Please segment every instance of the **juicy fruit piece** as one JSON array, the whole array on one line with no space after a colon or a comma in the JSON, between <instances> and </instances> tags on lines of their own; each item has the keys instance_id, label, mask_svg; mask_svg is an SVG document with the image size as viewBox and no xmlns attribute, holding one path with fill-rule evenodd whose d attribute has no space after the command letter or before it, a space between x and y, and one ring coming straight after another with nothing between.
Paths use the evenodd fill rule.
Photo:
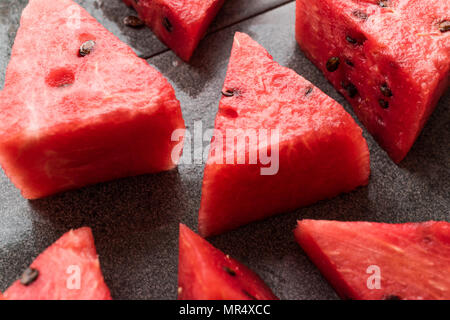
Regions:
<instances>
[{"instance_id":1,"label":"juicy fruit piece","mask_svg":"<svg viewBox=\"0 0 450 320\"><path fill-rule=\"evenodd\" d=\"M432 221L421 223L391 224L363 222L347 222L308 220L299 221L295 234L298 242L332 285L342 298L357 299L450 299L450 281L448 277L450 273L450 223ZM376 270L374 266L379 268L380 282L380 289L369 289L368 280L373 288L374 282L369 277L373 275Z\"/></svg>"},{"instance_id":2,"label":"juicy fruit piece","mask_svg":"<svg viewBox=\"0 0 450 320\"><path fill-rule=\"evenodd\" d=\"M361 129L347 112L336 102L293 71L276 63L266 50L245 34L237 33L233 47L218 114L216 119L214 137L204 175L201 206L199 216L199 231L204 236L218 234L244 224L276 214L289 211L367 184L370 172L369 150ZM246 159L255 154L260 155L256 165L247 160L244 164L231 164L219 154L228 155L234 148L227 148L227 134L245 138L237 139L235 153L245 154ZM263 165L261 153L265 154L264 130L279 130L279 142L272 140L276 133L267 134L269 154L273 152L272 165ZM247 142L245 135L250 135L252 130L263 136L260 143ZM262 174L262 170L270 166L272 171Z\"/></svg>"},{"instance_id":3,"label":"juicy fruit piece","mask_svg":"<svg viewBox=\"0 0 450 320\"><path fill-rule=\"evenodd\" d=\"M11 300L111 300L110 292L104 281L94 242L94 239L90 228L85 227L75 230L69 232L64 235L38 257L24 273L21 279L17 281L9 288L5 291L5 298Z\"/></svg>"},{"instance_id":4,"label":"juicy fruit piece","mask_svg":"<svg viewBox=\"0 0 450 320\"><path fill-rule=\"evenodd\" d=\"M168 170L175 166L177 159L172 159L171 152L176 143L171 141L172 131L184 127L180 106L173 89L164 77L143 60L138 58L132 50L104 28L82 8L70 0L47 1L43 0L31 0L23 13L6 75L5 87L0 96L0 161L6 173L27 199L32 199L46 196L65 190L122 177Z\"/></svg>"},{"instance_id":5,"label":"juicy fruit piece","mask_svg":"<svg viewBox=\"0 0 450 320\"><path fill-rule=\"evenodd\" d=\"M224 0L126 0L123 1L128 5L134 7L143 21L150 27L160 40L173 50L179 57L186 61L189 61L198 44L206 32L208 27L224 3Z\"/></svg>"},{"instance_id":6,"label":"juicy fruit piece","mask_svg":"<svg viewBox=\"0 0 450 320\"><path fill-rule=\"evenodd\" d=\"M180 300L276 300L278 299L256 274L240 263L226 255L196 234L183 224L180 224L179 253L179 287L178 291Z\"/></svg>"},{"instance_id":7,"label":"juicy fruit piece","mask_svg":"<svg viewBox=\"0 0 450 320\"><path fill-rule=\"evenodd\" d=\"M365 0L321 0L315 1L297 0L296 39L305 53L348 100L359 118L378 142L395 162L400 162L408 153L449 82L450 58L450 32L443 32L442 21L449 18L450 1L418 0L393 0L387 1ZM327 63L332 57L340 60L339 67L335 70L327 68Z\"/></svg>"}]
</instances>

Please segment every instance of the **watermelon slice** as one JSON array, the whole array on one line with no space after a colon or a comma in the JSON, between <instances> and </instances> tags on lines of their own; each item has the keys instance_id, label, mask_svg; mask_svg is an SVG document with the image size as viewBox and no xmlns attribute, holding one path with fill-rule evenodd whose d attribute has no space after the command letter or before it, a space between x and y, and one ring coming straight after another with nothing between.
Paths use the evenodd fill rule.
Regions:
<instances>
[{"instance_id":1,"label":"watermelon slice","mask_svg":"<svg viewBox=\"0 0 450 320\"><path fill-rule=\"evenodd\" d=\"M347 112L336 102L293 71L277 64L264 48L243 33L236 33L215 127L215 131L207 164L205 169L199 218L199 231L204 236L218 234L256 220L311 204L319 200L335 196L342 192L347 192L368 183L370 171L369 151L361 129ZM260 156L266 152L272 156L271 164L265 165L266 161ZM246 139L254 133L263 137L257 142L253 139ZM227 139L235 141L234 158L233 149L228 146ZM238 155L245 155L245 164L238 164ZM250 162L252 156L259 155L259 161ZM234 161L228 161L229 154Z\"/></svg>"},{"instance_id":2,"label":"watermelon slice","mask_svg":"<svg viewBox=\"0 0 450 320\"><path fill-rule=\"evenodd\" d=\"M104 281L94 242L94 239L90 228L85 227L80 229L74 230L69 232L64 235L40 255L23 274L21 279L14 283L5 293L5 298L11 300L111 300L110 292Z\"/></svg>"},{"instance_id":3,"label":"watermelon slice","mask_svg":"<svg viewBox=\"0 0 450 320\"><path fill-rule=\"evenodd\" d=\"M393 224L362 222L347 222L304 220L299 222L295 234L298 242L332 285L342 298L357 299L450 299L450 280L448 276L450 272L450 223L433 221L422 223Z\"/></svg>"},{"instance_id":4,"label":"watermelon slice","mask_svg":"<svg viewBox=\"0 0 450 320\"><path fill-rule=\"evenodd\" d=\"M23 13L6 76L5 87L0 96L0 161L6 173L27 199L34 199L50 195L54 193L120 177L156 172L173 168L178 160L176 156L171 156L172 148L179 143L170 141L173 130L185 128L180 106L173 89L166 79L143 60L138 58L132 50L104 28L82 8L70 0L49 1L45 0L31 0Z\"/></svg>"},{"instance_id":5,"label":"watermelon slice","mask_svg":"<svg viewBox=\"0 0 450 320\"><path fill-rule=\"evenodd\" d=\"M208 27L222 6L225 0L123 0L126 4L135 8L141 18L154 32L158 36L160 40L173 50L179 57L186 61L189 61L198 44L206 32Z\"/></svg>"},{"instance_id":6,"label":"watermelon slice","mask_svg":"<svg viewBox=\"0 0 450 320\"><path fill-rule=\"evenodd\" d=\"M183 224L180 224L179 253L179 287L178 291L180 300L276 300L278 299L256 274L240 263L226 255L196 234Z\"/></svg>"},{"instance_id":7,"label":"watermelon slice","mask_svg":"<svg viewBox=\"0 0 450 320\"><path fill-rule=\"evenodd\" d=\"M407 154L449 83L450 57L450 1L421 0L318 0L313 2L306 0L297 0L296 33L297 40L304 52L324 73L331 82L348 100L359 118L378 142L395 162L400 162Z\"/></svg>"}]
</instances>

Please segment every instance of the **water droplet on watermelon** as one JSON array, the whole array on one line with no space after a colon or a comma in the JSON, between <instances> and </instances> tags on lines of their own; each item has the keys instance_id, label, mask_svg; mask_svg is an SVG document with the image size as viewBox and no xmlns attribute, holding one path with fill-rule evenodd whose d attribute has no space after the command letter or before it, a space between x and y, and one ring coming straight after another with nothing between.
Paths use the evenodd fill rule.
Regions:
<instances>
[{"instance_id":1,"label":"water droplet on watermelon","mask_svg":"<svg viewBox=\"0 0 450 320\"><path fill-rule=\"evenodd\" d=\"M31 285L37 279L39 275L39 271L36 269L31 268L27 268L24 272L21 277L20 282L22 285L27 286Z\"/></svg>"},{"instance_id":2,"label":"water droplet on watermelon","mask_svg":"<svg viewBox=\"0 0 450 320\"><path fill-rule=\"evenodd\" d=\"M378 3L379 6L382 7L388 7L389 5L389 1L387 0L380 0Z\"/></svg>"},{"instance_id":3,"label":"water droplet on watermelon","mask_svg":"<svg viewBox=\"0 0 450 320\"><path fill-rule=\"evenodd\" d=\"M337 70L340 64L340 59L337 57L332 57L327 61L326 65L326 69L330 72L333 72Z\"/></svg>"}]
</instances>

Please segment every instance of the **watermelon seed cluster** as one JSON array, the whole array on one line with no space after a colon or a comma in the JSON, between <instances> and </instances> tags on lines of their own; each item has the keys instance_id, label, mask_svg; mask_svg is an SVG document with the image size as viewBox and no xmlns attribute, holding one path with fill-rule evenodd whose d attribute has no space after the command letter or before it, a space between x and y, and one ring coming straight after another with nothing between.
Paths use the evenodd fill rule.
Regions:
<instances>
[{"instance_id":1,"label":"watermelon seed cluster","mask_svg":"<svg viewBox=\"0 0 450 320\"><path fill-rule=\"evenodd\" d=\"M31 268L27 268L22 275L20 281L21 284L25 286L28 286L33 283L37 279L39 275L39 271L36 269Z\"/></svg>"}]
</instances>

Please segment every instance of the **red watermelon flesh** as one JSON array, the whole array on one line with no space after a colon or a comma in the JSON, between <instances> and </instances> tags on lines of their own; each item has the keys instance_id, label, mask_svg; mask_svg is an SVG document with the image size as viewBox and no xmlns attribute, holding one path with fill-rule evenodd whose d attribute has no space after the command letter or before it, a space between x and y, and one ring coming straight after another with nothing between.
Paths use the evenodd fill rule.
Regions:
<instances>
[{"instance_id":1,"label":"red watermelon flesh","mask_svg":"<svg viewBox=\"0 0 450 320\"><path fill-rule=\"evenodd\" d=\"M180 224L179 253L179 287L178 291L180 300L276 300L278 299L272 292L256 274L240 263L214 247L209 243L184 225Z\"/></svg>"},{"instance_id":2,"label":"red watermelon flesh","mask_svg":"<svg viewBox=\"0 0 450 320\"><path fill-rule=\"evenodd\" d=\"M308 220L299 221L295 234L298 242L332 285L342 298L360 299L450 299L450 280L448 276L450 272L450 223L433 221L421 223L391 224L363 222L347 222ZM367 270L371 266L379 266L380 288L376 288L370 278L371 290L368 285L369 277L375 274L373 269Z\"/></svg>"},{"instance_id":3,"label":"red watermelon flesh","mask_svg":"<svg viewBox=\"0 0 450 320\"><path fill-rule=\"evenodd\" d=\"M173 50L179 57L186 61L189 61L198 44L206 32L208 27L222 6L225 0L123 0L128 5L134 7L143 21L150 27L160 40Z\"/></svg>"},{"instance_id":4,"label":"red watermelon flesh","mask_svg":"<svg viewBox=\"0 0 450 320\"><path fill-rule=\"evenodd\" d=\"M172 149L178 142L171 142L172 131L185 128L180 106L172 87L162 75L137 56L130 48L105 29L82 8L70 0L47 1L43 0L31 0L23 13L6 76L5 87L0 96L0 161L6 173L27 199L32 199L46 196L61 191L121 177L168 170L176 165L177 157L171 157ZM80 57L80 46L90 40L95 41L94 50L89 54Z\"/></svg>"},{"instance_id":5,"label":"red watermelon flesh","mask_svg":"<svg viewBox=\"0 0 450 320\"><path fill-rule=\"evenodd\" d=\"M204 175L201 205L199 216L199 231L204 236L218 234L256 220L311 204L319 200L332 197L342 192L347 192L368 183L370 171L369 151L361 129L343 107L293 71L276 63L266 50L244 33L236 33L235 38L218 114L216 119L214 137ZM279 129L279 143L269 143L268 150L275 155L278 147L279 161L277 172L274 164L273 175L261 175L261 169L270 165L262 165L261 156L256 164L252 164L249 160L251 154L258 154L265 149L264 144L237 139L235 151L245 150L246 164L228 164L217 151L223 143L223 156L227 155L227 133L231 130L239 136L239 130L243 130L244 139L254 129L258 134L270 129L266 140L272 139L275 129Z\"/></svg>"},{"instance_id":6,"label":"red watermelon flesh","mask_svg":"<svg viewBox=\"0 0 450 320\"><path fill-rule=\"evenodd\" d=\"M378 142L395 162L399 162L406 156L441 96L449 85L450 55L450 2L430 0L321 0L315 1L297 0L296 35L297 40L304 52L324 73L331 82L350 102L359 118Z\"/></svg>"},{"instance_id":7,"label":"red watermelon flesh","mask_svg":"<svg viewBox=\"0 0 450 320\"><path fill-rule=\"evenodd\" d=\"M45 251L33 262L28 270L32 269L37 270L38 274L34 281L28 280L33 278L28 277L27 286L21 283L25 278L25 272L21 279L15 282L5 293L5 298L9 300L111 300L110 292L104 281L94 242L94 239L90 228L85 227L80 229L70 231L64 235Z\"/></svg>"}]
</instances>

